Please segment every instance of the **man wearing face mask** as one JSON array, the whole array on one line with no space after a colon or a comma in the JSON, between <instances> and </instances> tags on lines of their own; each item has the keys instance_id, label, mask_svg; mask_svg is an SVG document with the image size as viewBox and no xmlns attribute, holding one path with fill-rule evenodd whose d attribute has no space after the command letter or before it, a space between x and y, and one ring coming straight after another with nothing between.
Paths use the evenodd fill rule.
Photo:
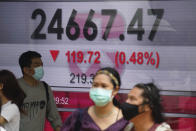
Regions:
<instances>
[{"instance_id":1,"label":"man wearing face mask","mask_svg":"<svg viewBox=\"0 0 196 131\"><path fill-rule=\"evenodd\" d=\"M122 112L125 119L128 120L134 124L134 128L132 128L131 131L168 131L172 131L172 130L169 125L165 122L161 112L162 112L162 109L161 100L158 88L152 83L145 84L141 83L140 84L136 84L133 89L129 92L128 97L125 103L121 104L120 108L122 109ZM130 129L128 130L125 131L130 131Z\"/></svg>"},{"instance_id":2,"label":"man wearing face mask","mask_svg":"<svg viewBox=\"0 0 196 131\"><path fill-rule=\"evenodd\" d=\"M23 75L23 77L19 79L18 80L20 87L23 89L27 96L24 100L23 106L22 107L25 112L25 114L21 114L20 129L20 131L44 131L44 127L46 118L50 122L52 126L55 131L60 131L60 128L62 124L61 119L57 110L54 100L53 94L50 87L45 83L41 81L39 81L43 78L44 74L43 65L40 54L34 51L27 51L22 54L19 59L19 64L21 68Z\"/></svg>"}]
</instances>

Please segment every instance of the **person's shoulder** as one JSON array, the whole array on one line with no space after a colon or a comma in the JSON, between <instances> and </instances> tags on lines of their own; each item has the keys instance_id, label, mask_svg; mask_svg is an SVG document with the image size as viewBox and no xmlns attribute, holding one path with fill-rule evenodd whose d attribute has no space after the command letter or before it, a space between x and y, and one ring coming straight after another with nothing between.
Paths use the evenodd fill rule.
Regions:
<instances>
[{"instance_id":1,"label":"person's shoulder","mask_svg":"<svg viewBox=\"0 0 196 131\"><path fill-rule=\"evenodd\" d=\"M19 84L23 82L23 78L21 77L22 78L17 78L17 80Z\"/></svg>"},{"instance_id":2,"label":"person's shoulder","mask_svg":"<svg viewBox=\"0 0 196 131\"><path fill-rule=\"evenodd\" d=\"M82 111L85 111L85 109L76 109L75 111L70 114L66 120L65 120L61 129L63 131L72 130L76 127L76 123L80 123L84 114L86 113Z\"/></svg>"},{"instance_id":3,"label":"person's shoulder","mask_svg":"<svg viewBox=\"0 0 196 131\"><path fill-rule=\"evenodd\" d=\"M23 79L23 77L19 77L21 78L17 78L17 81L22 81Z\"/></svg>"},{"instance_id":4,"label":"person's shoulder","mask_svg":"<svg viewBox=\"0 0 196 131\"><path fill-rule=\"evenodd\" d=\"M78 115L82 113L86 113L88 109L89 108L80 108L76 109L73 113L73 115Z\"/></svg>"},{"instance_id":5,"label":"person's shoulder","mask_svg":"<svg viewBox=\"0 0 196 131\"><path fill-rule=\"evenodd\" d=\"M17 79L17 80L20 86L25 85L26 84L24 78L22 77L20 78Z\"/></svg>"},{"instance_id":6,"label":"person's shoulder","mask_svg":"<svg viewBox=\"0 0 196 131\"><path fill-rule=\"evenodd\" d=\"M48 90L52 90L49 84L45 81L39 81L39 86L47 88L47 90L50 89Z\"/></svg>"},{"instance_id":7,"label":"person's shoulder","mask_svg":"<svg viewBox=\"0 0 196 131\"><path fill-rule=\"evenodd\" d=\"M17 81L20 87L21 87L24 91L26 86L27 86L23 78L21 77L22 78L18 78Z\"/></svg>"},{"instance_id":8,"label":"person's shoulder","mask_svg":"<svg viewBox=\"0 0 196 131\"><path fill-rule=\"evenodd\" d=\"M132 131L132 130L134 126L135 125L131 122L127 122L126 127L125 125L124 131Z\"/></svg>"},{"instance_id":9,"label":"person's shoulder","mask_svg":"<svg viewBox=\"0 0 196 131\"><path fill-rule=\"evenodd\" d=\"M10 103L9 108L10 108L19 112L19 108L18 107L15 103Z\"/></svg>"},{"instance_id":10,"label":"person's shoulder","mask_svg":"<svg viewBox=\"0 0 196 131\"><path fill-rule=\"evenodd\" d=\"M7 122L9 122L14 119L17 120L20 118L20 112L17 105L13 103L10 102L12 101L8 101L7 103L2 106L1 115L6 121L7 119Z\"/></svg>"},{"instance_id":11,"label":"person's shoulder","mask_svg":"<svg viewBox=\"0 0 196 131\"><path fill-rule=\"evenodd\" d=\"M79 117L83 117L83 116L88 114L86 114L88 110L88 108L79 108L77 109L71 113L69 117L73 119L77 119Z\"/></svg>"},{"instance_id":12,"label":"person's shoulder","mask_svg":"<svg viewBox=\"0 0 196 131\"><path fill-rule=\"evenodd\" d=\"M4 128L0 126L0 131L6 131L5 128Z\"/></svg>"},{"instance_id":13,"label":"person's shoulder","mask_svg":"<svg viewBox=\"0 0 196 131\"><path fill-rule=\"evenodd\" d=\"M83 117L87 115L87 108L79 108L81 109L77 109L70 114L66 120L66 123L70 121L74 122L75 121L78 119L82 119Z\"/></svg>"},{"instance_id":14,"label":"person's shoulder","mask_svg":"<svg viewBox=\"0 0 196 131\"><path fill-rule=\"evenodd\" d=\"M12 101L8 101L7 103L2 106L2 111L7 112L7 111L11 111L17 113L19 113L19 109L17 105L16 104L11 102Z\"/></svg>"},{"instance_id":15,"label":"person's shoulder","mask_svg":"<svg viewBox=\"0 0 196 131\"><path fill-rule=\"evenodd\" d=\"M169 124L165 122L162 123L157 127L155 131L172 131L172 130Z\"/></svg>"}]
</instances>

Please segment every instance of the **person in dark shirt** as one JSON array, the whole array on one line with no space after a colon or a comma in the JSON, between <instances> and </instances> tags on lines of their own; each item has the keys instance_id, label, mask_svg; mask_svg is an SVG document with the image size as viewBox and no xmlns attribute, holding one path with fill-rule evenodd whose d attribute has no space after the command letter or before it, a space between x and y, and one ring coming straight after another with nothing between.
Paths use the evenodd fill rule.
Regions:
<instances>
[{"instance_id":1,"label":"person in dark shirt","mask_svg":"<svg viewBox=\"0 0 196 131\"><path fill-rule=\"evenodd\" d=\"M134 127L127 131L171 131L171 129L169 125L165 122L164 123L164 118L162 115L162 109L161 100L159 92L159 90L156 86L155 84L151 83L144 84L142 83L138 83L140 84L136 84L133 89L129 92L128 97L125 103L121 104L120 108L122 109L123 115L126 120L130 120L134 125Z\"/></svg>"},{"instance_id":2,"label":"person in dark shirt","mask_svg":"<svg viewBox=\"0 0 196 131\"><path fill-rule=\"evenodd\" d=\"M92 87L89 93L90 97L94 103L94 105L87 108L82 111L79 110L74 112L68 117L64 123L62 128L61 131L113 131L123 131L125 127L128 123L123 117L121 110L115 106L113 102L114 98L117 94L121 84L120 76L119 73L113 68L108 67L98 70L96 73L93 80ZM79 119L79 123L81 124L78 124L78 118Z\"/></svg>"}]
</instances>

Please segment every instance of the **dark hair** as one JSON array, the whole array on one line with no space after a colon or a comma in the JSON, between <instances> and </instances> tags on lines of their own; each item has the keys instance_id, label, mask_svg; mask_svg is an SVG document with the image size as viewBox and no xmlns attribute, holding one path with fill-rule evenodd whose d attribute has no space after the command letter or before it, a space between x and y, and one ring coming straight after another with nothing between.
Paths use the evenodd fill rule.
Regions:
<instances>
[{"instance_id":1,"label":"dark hair","mask_svg":"<svg viewBox=\"0 0 196 131\"><path fill-rule=\"evenodd\" d=\"M118 85L116 83L111 77L111 81L114 87L115 90L117 85L118 86L119 86L119 89L121 85L121 81L120 76L118 72L115 68L108 67L104 67L104 68L99 69L95 75L94 77L94 79L96 75L101 74L105 74L104 71L106 71L110 73L116 78ZM120 108L121 102L120 104L119 100L116 100L118 99L114 97L113 99L113 103L116 107ZM100 72L102 73L99 73Z\"/></svg>"},{"instance_id":2,"label":"dark hair","mask_svg":"<svg viewBox=\"0 0 196 131\"><path fill-rule=\"evenodd\" d=\"M13 73L7 70L0 70L0 83L3 84L2 92L5 97L10 100L17 105L21 113L22 111L23 113L22 106L23 102L26 96L26 95L22 89L20 87L16 79L16 78Z\"/></svg>"},{"instance_id":3,"label":"dark hair","mask_svg":"<svg viewBox=\"0 0 196 131\"><path fill-rule=\"evenodd\" d=\"M143 94L142 95L144 98L143 104L149 104L150 107L152 111L152 116L155 122L158 123L162 123L164 120L164 118L162 114L163 108L161 104L161 98L159 92L159 90L155 84L151 83L144 84L142 83L138 83L140 84L136 84L134 87L138 88L143 90Z\"/></svg>"},{"instance_id":4,"label":"dark hair","mask_svg":"<svg viewBox=\"0 0 196 131\"><path fill-rule=\"evenodd\" d=\"M21 55L19 58L19 64L22 71L22 73L24 73L23 70L24 67L30 67L32 63L32 59L37 58L41 58L41 56L38 52L32 51L28 51L26 52L25 52L22 54Z\"/></svg>"},{"instance_id":5,"label":"dark hair","mask_svg":"<svg viewBox=\"0 0 196 131\"><path fill-rule=\"evenodd\" d=\"M106 71L113 75L116 79L118 83L119 84L117 85L117 83L115 82L116 81L111 78L111 81L114 87L115 90L116 88L116 86L120 86L119 87L121 86L121 81L120 76L118 72L115 68L108 67L104 67L104 68L99 69L95 75L94 77L94 79L96 75L101 74L105 74L105 73L101 71ZM102 73L99 73L100 72Z\"/></svg>"}]
</instances>

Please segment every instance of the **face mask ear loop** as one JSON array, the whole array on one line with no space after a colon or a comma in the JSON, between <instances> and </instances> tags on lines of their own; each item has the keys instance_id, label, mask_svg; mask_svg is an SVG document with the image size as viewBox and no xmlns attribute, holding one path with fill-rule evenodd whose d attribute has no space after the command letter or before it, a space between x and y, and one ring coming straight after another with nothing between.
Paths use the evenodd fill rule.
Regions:
<instances>
[{"instance_id":1,"label":"face mask ear loop","mask_svg":"<svg viewBox=\"0 0 196 131\"><path fill-rule=\"evenodd\" d=\"M110 101L114 101L113 100L115 97L111 92L111 96Z\"/></svg>"},{"instance_id":2,"label":"face mask ear loop","mask_svg":"<svg viewBox=\"0 0 196 131\"><path fill-rule=\"evenodd\" d=\"M112 94L111 96L111 100L113 100L114 96Z\"/></svg>"}]
</instances>

